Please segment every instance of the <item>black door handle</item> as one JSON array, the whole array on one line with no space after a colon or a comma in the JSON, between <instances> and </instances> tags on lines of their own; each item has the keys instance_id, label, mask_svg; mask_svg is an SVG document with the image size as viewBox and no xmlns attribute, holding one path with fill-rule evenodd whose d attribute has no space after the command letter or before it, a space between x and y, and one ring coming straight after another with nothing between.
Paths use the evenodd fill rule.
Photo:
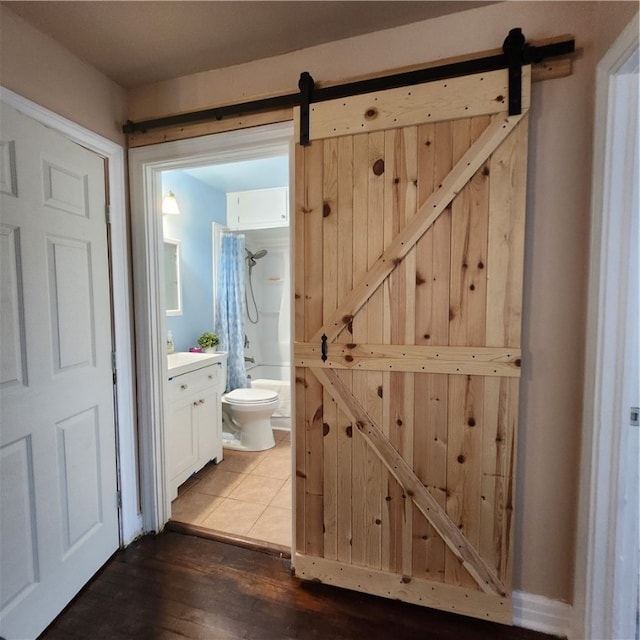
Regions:
<instances>
[{"instance_id":1,"label":"black door handle","mask_svg":"<svg viewBox=\"0 0 640 640\"><path fill-rule=\"evenodd\" d=\"M327 342L327 338L326 334L323 334L321 338L321 354L322 352L321 358L324 363L327 359L328 357L327 355L328 347Z\"/></svg>"}]
</instances>

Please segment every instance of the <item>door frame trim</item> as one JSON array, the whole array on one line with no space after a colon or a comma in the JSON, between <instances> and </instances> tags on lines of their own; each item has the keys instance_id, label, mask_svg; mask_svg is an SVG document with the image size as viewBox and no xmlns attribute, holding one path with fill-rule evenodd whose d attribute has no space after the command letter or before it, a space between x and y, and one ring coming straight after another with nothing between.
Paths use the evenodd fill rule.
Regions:
<instances>
[{"instance_id":1,"label":"door frame trim","mask_svg":"<svg viewBox=\"0 0 640 640\"><path fill-rule=\"evenodd\" d=\"M638 15L637 13L596 66L596 97L594 137L593 184L591 207L591 236L585 365L580 491L578 516L573 628L571 638L613 637L614 621L611 614L615 593L613 570L615 563L616 516L618 498L619 438L612 419L620 400L619 375L623 352L616 336L626 313L625 301L617 294L619 283L616 265L629 239L623 220L623 208L613 206L615 194L611 187L616 181L612 171L612 133L613 107L611 87L626 63L638 48Z\"/></svg>"},{"instance_id":2,"label":"door frame trim","mask_svg":"<svg viewBox=\"0 0 640 640\"><path fill-rule=\"evenodd\" d=\"M141 521L138 498L135 387L131 325L128 237L126 212L124 147L30 100L0 85L0 100L4 103L36 121L58 132L68 139L90 150L104 159L108 166L107 184L110 206L112 263L110 269L113 303L113 330L117 347L116 352L116 364L117 372L115 406L116 428L116 452L117 474L121 496L121 507L119 521L120 546L125 546L136 538L141 532Z\"/></svg>"},{"instance_id":3,"label":"door frame trim","mask_svg":"<svg viewBox=\"0 0 640 640\"><path fill-rule=\"evenodd\" d=\"M136 334L137 375L139 407L140 457L140 473L143 531L161 531L170 517L171 506L166 477L164 443L165 425L164 421L165 405L164 383L166 330L164 312L161 313L162 289L159 248L162 237L162 220L159 213L162 196L161 172L200 165L227 163L249 158L265 157L285 151L293 158L293 122L287 121L270 124L129 149L129 168ZM294 192L290 187L290 199Z\"/></svg>"}]
</instances>

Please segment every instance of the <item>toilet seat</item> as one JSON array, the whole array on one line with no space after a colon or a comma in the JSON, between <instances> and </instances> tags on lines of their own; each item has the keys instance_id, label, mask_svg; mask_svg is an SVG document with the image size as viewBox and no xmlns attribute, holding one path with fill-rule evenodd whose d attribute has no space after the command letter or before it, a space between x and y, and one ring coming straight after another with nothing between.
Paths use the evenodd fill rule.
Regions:
<instances>
[{"instance_id":1,"label":"toilet seat","mask_svg":"<svg viewBox=\"0 0 640 640\"><path fill-rule=\"evenodd\" d=\"M236 389L222 396L222 400L234 405L252 405L269 403L278 399L278 394L274 391L266 389L252 388L248 388L244 389Z\"/></svg>"}]
</instances>

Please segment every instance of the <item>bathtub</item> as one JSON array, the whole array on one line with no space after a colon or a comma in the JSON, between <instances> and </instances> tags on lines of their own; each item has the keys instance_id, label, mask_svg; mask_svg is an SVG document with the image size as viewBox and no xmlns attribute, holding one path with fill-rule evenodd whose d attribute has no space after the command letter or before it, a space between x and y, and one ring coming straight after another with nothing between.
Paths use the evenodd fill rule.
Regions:
<instances>
[{"instance_id":1,"label":"bathtub","mask_svg":"<svg viewBox=\"0 0 640 640\"><path fill-rule=\"evenodd\" d=\"M272 417L272 426L277 429L291 430L291 400L290 367L282 365L276 365L258 364L247 368L247 374L250 380L252 387L268 389L278 392L280 402Z\"/></svg>"},{"instance_id":2,"label":"bathtub","mask_svg":"<svg viewBox=\"0 0 640 640\"><path fill-rule=\"evenodd\" d=\"M253 364L252 364L245 368L250 379L260 379L277 380L290 381L290 367L286 365Z\"/></svg>"}]
</instances>

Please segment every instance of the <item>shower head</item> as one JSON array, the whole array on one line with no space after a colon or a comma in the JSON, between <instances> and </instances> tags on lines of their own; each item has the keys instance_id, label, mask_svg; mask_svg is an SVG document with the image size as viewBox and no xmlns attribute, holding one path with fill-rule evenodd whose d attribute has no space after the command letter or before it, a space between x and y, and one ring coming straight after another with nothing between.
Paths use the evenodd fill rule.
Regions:
<instances>
[{"instance_id":1,"label":"shower head","mask_svg":"<svg viewBox=\"0 0 640 640\"><path fill-rule=\"evenodd\" d=\"M257 260L262 258L268 253L266 249L261 249L254 253L253 253L248 249L245 248L246 254L246 259L250 267L254 267Z\"/></svg>"}]
</instances>

